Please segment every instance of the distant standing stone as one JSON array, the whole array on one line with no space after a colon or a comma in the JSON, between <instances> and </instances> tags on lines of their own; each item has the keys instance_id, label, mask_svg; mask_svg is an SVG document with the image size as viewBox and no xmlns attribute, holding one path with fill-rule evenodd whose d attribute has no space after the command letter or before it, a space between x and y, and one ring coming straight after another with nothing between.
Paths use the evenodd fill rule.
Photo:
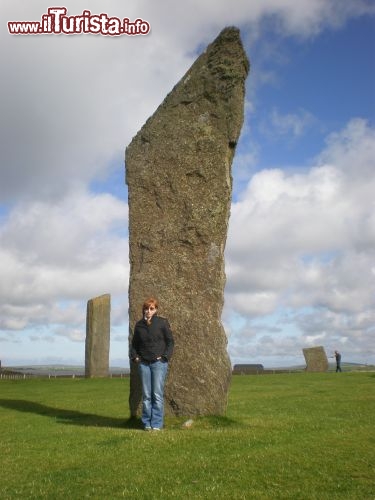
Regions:
<instances>
[{"instance_id":1,"label":"distant standing stone","mask_svg":"<svg viewBox=\"0 0 375 500\"><path fill-rule=\"evenodd\" d=\"M111 307L109 293L89 300L87 304L86 333L85 358L85 376L89 378L98 377L107 377L109 374L109 357L110 335L110 311Z\"/></svg>"},{"instance_id":2,"label":"distant standing stone","mask_svg":"<svg viewBox=\"0 0 375 500\"><path fill-rule=\"evenodd\" d=\"M306 363L306 372L326 372L328 369L328 359L323 346L318 346L316 347L308 348L304 348L303 351Z\"/></svg>"},{"instance_id":3,"label":"distant standing stone","mask_svg":"<svg viewBox=\"0 0 375 500\"><path fill-rule=\"evenodd\" d=\"M175 339L175 349L166 386L166 412L177 415L224 414L227 404L227 396L231 375L231 365L227 352L227 340L221 321L225 282L224 257L232 190L231 165L243 122L245 85L249 64L237 28L226 28L195 62L133 139L126 151L126 180L128 185L129 207L130 280L129 289L130 341L135 322L140 317L143 300L150 296L157 296L161 305L160 314L169 318ZM137 414L141 396L141 389L136 366L131 365L130 407L132 416Z\"/></svg>"}]
</instances>

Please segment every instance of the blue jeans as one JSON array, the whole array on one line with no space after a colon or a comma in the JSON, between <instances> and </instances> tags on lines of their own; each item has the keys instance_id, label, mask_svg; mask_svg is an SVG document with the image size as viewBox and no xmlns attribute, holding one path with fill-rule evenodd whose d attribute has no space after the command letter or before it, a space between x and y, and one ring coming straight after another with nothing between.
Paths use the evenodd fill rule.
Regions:
<instances>
[{"instance_id":1,"label":"blue jeans","mask_svg":"<svg viewBox=\"0 0 375 500\"><path fill-rule=\"evenodd\" d=\"M164 386L168 368L168 362L157 361L151 364L141 363L139 365L139 370L142 386L142 415L141 419L144 426L146 428L152 427L161 429L163 426L164 412Z\"/></svg>"}]
</instances>

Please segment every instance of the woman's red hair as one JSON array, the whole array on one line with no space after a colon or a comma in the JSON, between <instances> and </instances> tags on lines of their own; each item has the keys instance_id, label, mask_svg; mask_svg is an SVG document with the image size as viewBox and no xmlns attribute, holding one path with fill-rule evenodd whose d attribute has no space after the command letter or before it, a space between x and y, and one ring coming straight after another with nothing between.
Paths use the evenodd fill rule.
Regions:
<instances>
[{"instance_id":1,"label":"woman's red hair","mask_svg":"<svg viewBox=\"0 0 375 500\"><path fill-rule=\"evenodd\" d=\"M144 301L142 308L142 313L144 313L144 312L148 307L153 306L156 308L154 309L158 309L158 300L152 297L151 297Z\"/></svg>"}]
</instances>

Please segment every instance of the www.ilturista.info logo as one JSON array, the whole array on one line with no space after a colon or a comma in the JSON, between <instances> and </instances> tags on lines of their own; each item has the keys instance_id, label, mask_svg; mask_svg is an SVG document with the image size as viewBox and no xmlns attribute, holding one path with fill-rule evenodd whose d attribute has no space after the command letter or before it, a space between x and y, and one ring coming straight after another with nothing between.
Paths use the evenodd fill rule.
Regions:
<instances>
[{"instance_id":1,"label":"www.ilturista.info logo","mask_svg":"<svg viewBox=\"0 0 375 500\"><path fill-rule=\"evenodd\" d=\"M67 16L67 8L63 7L50 7L47 14L43 14L40 22L36 21L8 21L8 32L13 35L40 35L63 34L67 35L82 34L95 34L107 36L136 35L147 35L150 31L150 25L147 21L140 19L130 22L129 18L125 18L109 17L105 12L94 16L90 10L83 10L82 15L72 16Z\"/></svg>"}]
</instances>

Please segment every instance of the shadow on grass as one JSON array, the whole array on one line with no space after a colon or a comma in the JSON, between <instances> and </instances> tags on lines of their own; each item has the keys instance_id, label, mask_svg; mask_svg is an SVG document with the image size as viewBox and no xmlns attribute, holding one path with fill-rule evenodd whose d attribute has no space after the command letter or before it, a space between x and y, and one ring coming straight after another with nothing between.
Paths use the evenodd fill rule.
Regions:
<instances>
[{"instance_id":1,"label":"shadow on grass","mask_svg":"<svg viewBox=\"0 0 375 500\"><path fill-rule=\"evenodd\" d=\"M25 413L31 413L55 419L57 423L72 425L98 427L124 428L127 429L143 429L139 418L130 418L126 420L118 418L102 416L88 413L84 413L79 411L56 408L35 402L24 400L0 399L0 407Z\"/></svg>"}]
</instances>

